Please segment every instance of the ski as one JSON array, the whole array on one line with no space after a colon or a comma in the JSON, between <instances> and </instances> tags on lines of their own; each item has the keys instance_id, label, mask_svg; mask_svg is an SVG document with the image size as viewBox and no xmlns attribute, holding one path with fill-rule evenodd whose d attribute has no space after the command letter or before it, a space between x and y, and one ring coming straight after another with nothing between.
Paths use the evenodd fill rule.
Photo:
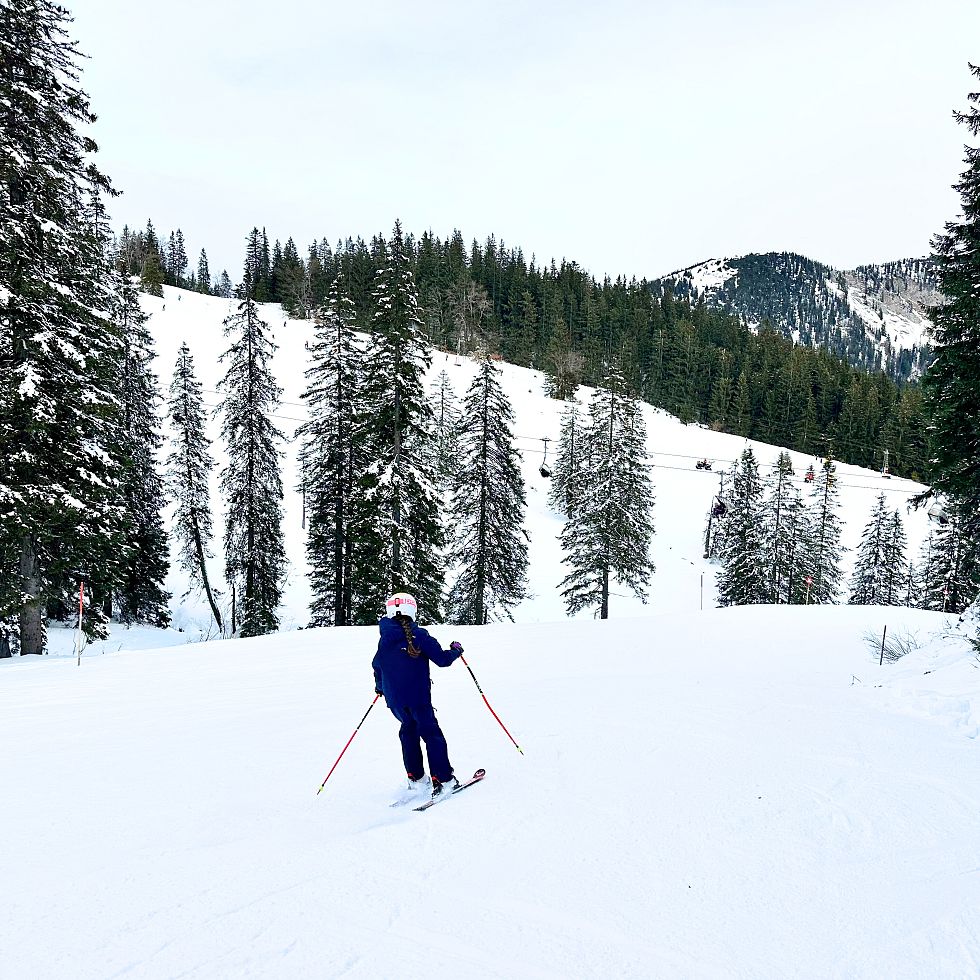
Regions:
<instances>
[{"instance_id":1,"label":"ski","mask_svg":"<svg viewBox=\"0 0 980 980\"><path fill-rule=\"evenodd\" d=\"M437 797L431 799L420 806L413 808L416 812L423 811L475 784L483 780L485 774L485 770L481 768L476 771L471 779L462 783L449 794L441 794Z\"/></svg>"}]
</instances>

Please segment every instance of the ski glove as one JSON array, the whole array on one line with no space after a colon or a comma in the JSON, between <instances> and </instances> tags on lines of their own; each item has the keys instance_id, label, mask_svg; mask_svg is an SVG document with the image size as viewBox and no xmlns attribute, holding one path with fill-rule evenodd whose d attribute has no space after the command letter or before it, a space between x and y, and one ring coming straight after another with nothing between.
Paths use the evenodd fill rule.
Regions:
<instances>
[{"instance_id":1,"label":"ski glove","mask_svg":"<svg viewBox=\"0 0 980 980\"><path fill-rule=\"evenodd\" d=\"M461 644L457 641L453 641L450 645L450 649L459 655L460 655L465 651Z\"/></svg>"},{"instance_id":2,"label":"ski glove","mask_svg":"<svg viewBox=\"0 0 980 980\"><path fill-rule=\"evenodd\" d=\"M381 696L383 696L383 692L381 689L377 688L375 690L376 695Z\"/></svg>"}]
</instances>

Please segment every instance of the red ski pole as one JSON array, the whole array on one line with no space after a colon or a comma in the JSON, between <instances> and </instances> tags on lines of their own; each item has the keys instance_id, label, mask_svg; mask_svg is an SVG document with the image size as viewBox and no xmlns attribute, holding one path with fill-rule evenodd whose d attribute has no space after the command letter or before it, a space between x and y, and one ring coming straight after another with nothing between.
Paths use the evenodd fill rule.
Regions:
<instances>
[{"instance_id":1,"label":"red ski pole","mask_svg":"<svg viewBox=\"0 0 980 980\"><path fill-rule=\"evenodd\" d=\"M493 716L515 746L519 752L523 755L523 751L514 739L490 704L480 686L472 670L461 653L460 658L469 672L484 702Z\"/></svg>"},{"instance_id":2,"label":"red ski pole","mask_svg":"<svg viewBox=\"0 0 980 980\"><path fill-rule=\"evenodd\" d=\"M339 763L342 757L351 743L373 707L381 695L376 694L371 704L360 721L329 772L315 795L319 795L328 780Z\"/></svg>"}]
</instances>

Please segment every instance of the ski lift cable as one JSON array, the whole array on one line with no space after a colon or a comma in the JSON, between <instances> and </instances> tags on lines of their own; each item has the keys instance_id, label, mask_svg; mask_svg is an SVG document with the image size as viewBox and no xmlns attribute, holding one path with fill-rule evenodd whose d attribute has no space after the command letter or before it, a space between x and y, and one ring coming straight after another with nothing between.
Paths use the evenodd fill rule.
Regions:
<instances>
[{"instance_id":1,"label":"ski lift cable","mask_svg":"<svg viewBox=\"0 0 980 980\"><path fill-rule=\"evenodd\" d=\"M709 457L713 463L729 465L737 463L737 459L728 459L698 455L675 453L656 451L644 453L645 459L652 460L656 457L698 460ZM843 487L884 492L903 493L910 492L898 487L881 487L874 483L867 486L837 481L837 486ZM709 470L694 470L689 467L673 466L651 462L651 466L661 469L667 469L685 472L706 472L714 475L721 471ZM309 422L309 418L298 418L270 412L269 417L283 421L299 423ZM546 443L555 441L555 437L536 437L516 435L512 438ZM542 465L547 461L547 444L544 450L527 448L519 450L524 454L543 455ZM881 478L870 474L849 474L850 478L876 480ZM277 404L306 408L298 403L281 401ZM215 411L219 406L202 402L202 406ZM206 388L202 386L202 391L221 395L216 389Z\"/></svg>"}]
</instances>

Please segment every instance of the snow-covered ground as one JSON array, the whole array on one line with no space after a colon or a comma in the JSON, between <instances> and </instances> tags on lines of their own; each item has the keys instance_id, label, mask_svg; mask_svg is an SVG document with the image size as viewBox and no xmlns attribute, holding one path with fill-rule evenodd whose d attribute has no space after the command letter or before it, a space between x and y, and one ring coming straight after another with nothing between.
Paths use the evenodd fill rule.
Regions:
<instances>
[{"instance_id":1,"label":"snow-covered ground","mask_svg":"<svg viewBox=\"0 0 980 980\"><path fill-rule=\"evenodd\" d=\"M5 788L0 849L4 902L0 973L5 978L420 978L717 977L966 978L980 975L980 785L977 775L980 673L962 641L943 639L948 617L906 610L850 607L745 607L628 619L433 629L440 640L460 639L483 690L525 752L519 755L490 716L462 664L435 673L434 697L457 770L488 769L484 783L423 814L388 807L401 778L395 721L379 701L321 795L315 792L372 699L373 627L301 631L256 639L97 655L0 662L0 784ZM861 636L884 626L917 634L923 649L884 667Z\"/></svg>"},{"instance_id":2,"label":"snow-covered ground","mask_svg":"<svg viewBox=\"0 0 980 980\"><path fill-rule=\"evenodd\" d=\"M0 661L0 783L2 793L0 975L5 980L113 978L563 978L975 978L980 975L980 665L955 618L905 609L837 606L713 608L713 568L700 559L704 520L719 475L693 470L695 459L732 460L744 442L646 411L657 498L656 577L649 606L615 595L609 622L566 618L555 588L563 573L539 464L543 436L557 437L561 406L540 395L540 375L507 366L505 375L526 457L534 597L520 606L517 624L432 628L444 645L458 637L485 694L524 750L519 754L490 715L463 664L435 672L434 698L459 775L485 766L486 781L424 814L389 807L402 778L396 722L379 701L321 794L315 792L372 700L376 627L289 631L251 640L198 642L207 617L194 596L178 604L175 630L116 629L107 643L88 646L76 667L71 630L51 630L52 656ZM165 378L186 336L206 388L215 388L226 302L169 291L164 300L149 300ZM848 545L854 546L880 489L899 507L917 486L843 465L840 479ZM277 370L286 390L282 414L300 420L301 369L311 325L279 321ZM284 610L287 627L305 622L300 497L289 494L286 533L293 567ZM884 627L913 651L880 667L876 643ZM461 394L473 366L439 354L433 372L446 368ZM915 547L927 530L921 511L906 520ZM767 464L778 450L755 446Z\"/></svg>"}]
</instances>

